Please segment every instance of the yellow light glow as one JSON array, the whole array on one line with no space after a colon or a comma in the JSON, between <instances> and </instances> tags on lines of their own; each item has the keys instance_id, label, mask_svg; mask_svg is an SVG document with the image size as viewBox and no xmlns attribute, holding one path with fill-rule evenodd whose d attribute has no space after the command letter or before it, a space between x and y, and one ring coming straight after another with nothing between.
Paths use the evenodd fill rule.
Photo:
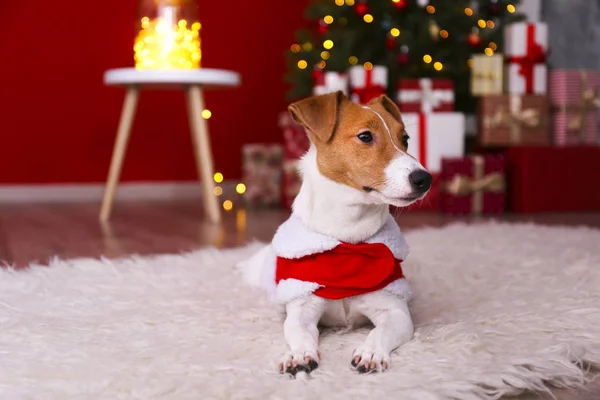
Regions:
<instances>
[{"instance_id":1,"label":"yellow light glow","mask_svg":"<svg viewBox=\"0 0 600 400\"><path fill-rule=\"evenodd\" d=\"M290 50L294 53L296 53L300 52L301 48L300 45L296 44L293 44L290 48Z\"/></svg>"},{"instance_id":2,"label":"yellow light glow","mask_svg":"<svg viewBox=\"0 0 600 400\"><path fill-rule=\"evenodd\" d=\"M484 51L487 56L491 56L495 53L494 52L491 48L487 47Z\"/></svg>"},{"instance_id":3,"label":"yellow light glow","mask_svg":"<svg viewBox=\"0 0 600 400\"><path fill-rule=\"evenodd\" d=\"M348 6L353 6L355 4L355 0L347 0L345 1Z\"/></svg>"},{"instance_id":4,"label":"yellow light glow","mask_svg":"<svg viewBox=\"0 0 600 400\"><path fill-rule=\"evenodd\" d=\"M516 7L514 5L510 4L507 5L507 10L509 13L513 13L516 12Z\"/></svg>"},{"instance_id":5,"label":"yellow light glow","mask_svg":"<svg viewBox=\"0 0 600 400\"><path fill-rule=\"evenodd\" d=\"M443 68L443 64L440 62L435 62L434 65L434 69L438 71L441 71Z\"/></svg>"},{"instance_id":6,"label":"yellow light glow","mask_svg":"<svg viewBox=\"0 0 600 400\"><path fill-rule=\"evenodd\" d=\"M242 209L238 209L236 212L236 225L238 232L242 233L246 231L246 211Z\"/></svg>"},{"instance_id":7,"label":"yellow light glow","mask_svg":"<svg viewBox=\"0 0 600 400\"><path fill-rule=\"evenodd\" d=\"M487 23L487 27L490 28L490 29L495 27L495 23L491 20L488 20Z\"/></svg>"},{"instance_id":8,"label":"yellow light glow","mask_svg":"<svg viewBox=\"0 0 600 400\"><path fill-rule=\"evenodd\" d=\"M474 64L474 60L472 59L468 59L467 63L469 68L472 68Z\"/></svg>"},{"instance_id":9,"label":"yellow light glow","mask_svg":"<svg viewBox=\"0 0 600 400\"><path fill-rule=\"evenodd\" d=\"M323 18L325 19L323 19L326 24L330 24L333 23L334 19L331 15L328 15Z\"/></svg>"},{"instance_id":10,"label":"yellow light glow","mask_svg":"<svg viewBox=\"0 0 600 400\"><path fill-rule=\"evenodd\" d=\"M199 33L201 26L199 22L195 22L188 28L189 22L185 20L181 20L176 23L171 23L161 18L151 19L144 16L141 20L141 28L134 41L134 52L135 68L140 69L190 69L199 68L201 63L200 37Z\"/></svg>"},{"instance_id":11,"label":"yellow light glow","mask_svg":"<svg viewBox=\"0 0 600 400\"><path fill-rule=\"evenodd\" d=\"M231 211L233 207L233 205L232 201L228 200L225 200L223 203L223 209L226 211Z\"/></svg>"},{"instance_id":12,"label":"yellow light glow","mask_svg":"<svg viewBox=\"0 0 600 400\"><path fill-rule=\"evenodd\" d=\"M339 6L343 6L344 4L344 0L335 0L335 4Z\"/></svg>"},{"instance_id":13,"label":"yellow light glow","mask_svg":"<svg viewBox=\"0 0 600 400\"><path fill-rule=\"evenodd\" d=\"M497 46L495 42L490 42L489 45L490 48L495 51L497 50Z\"/></svg>"},{"instance_id":14,"label":"yellow light glow","mask_svg":"<svg viewBox=\"0 0 600 400\"><path fill-rule=\"evenodd\" d=\"M224 181L223 180L224 178L222 173L218 172L214 174L213 178L216 183L220 183Z\"/></svg>"},{"instance_id":15,"label":"yellow light glow","mask_svg":"<svg viewBox=\"0 0 600 400\"><path fill-rule=\"evenodd\" d=\"M432 56L431 56L427 54L423 56L423 61L426 63L431 63L432 61Z\"/></svg>"},{"instance_id":16,"label":"yellow light glow","mask_svg":"<svg viewBox=\"0 0 600 400\"><path fill-rule=\"evenodd\" d=\"M239 194L244 194L246 192L246 188L245 184L242 183L238 183L236 186L236 192Z\"/></svg>"},{"instance_id":17,"label":"yellow light glow","mask_svg":"<svg viewBox=\"0 0 600 400\"><path fill-rule=\"evenodd\" d=\"M353 56L349 57L349 63L352 65L356 65L358 62L358 58L356 56Z\"/></svg>"},{"instance_id":18,"label":"yellow light glow","mask_svg":"<svg viewBox=\"0 0 600 400\"><path fill-rule=\"evenodd\" d=\"M448 38L449 34L446 30L441 30L440 32L440 36L443 38Z\"/></svg>"},{"instance_id":19,"label":"yellow light glow","mask_svg":"<svg viewBox=\"0 0 600 400\"><path fill-rule=\"evenodd\" d=\"M317 67L320 69L324 69L326 66L326 62L322 60L317 64Z\"/></svg>"},{"instance_id":20,"label":"yellow light glow","mask_svg":"<svg viewBox=\"0 0 600 400\"><path fill-rule=\"evenodd\" d=\"M464 11L467 16L472 16L473 14L473 10L470 8L465 8L465 10Z\"/></svg>"},{"instance_id":21,"label":"yellow light glow","mask_svg":"<svg viewBox=\"0 0 600 400\"><path fill-rule=\"evenodd\" d=\"M328 39L323 42L323 47L328 50L334 47L334 43L333 41Z\"/></svg>"},{"instance_id":22,"label":"yellow light glow","mask_svg":"<svg viewBox=\"0 0 600 400\"><path fill-rule=\"evenodd\" d=\"M202 118L207 119L211 118L212 114L210 110L206 109L204 110L203 110L201 114Z\"/></svg>"},{"instance_id":23,"label":"yellow light glow","mask_svg":"<svg viewBox=\"0 0 600 400\"><path fill-rule=\"evenodd\" d=\"M305 42L302 47L304 51L311 51L313 47L312 43L308 42Z\"/></svg>"},{"instance_id":24,"label":"yellow light glow","mask_svg":"<svg viewBox=\"0 0 600 400\"><path fill-rule=\"evenodd\" d=\"M302 69L306 69L308 65L307 61L303 60L299 60L297 64L298 68Z\"/></svg>"},{"instance_id":25,"label":"yellow light glow","mask_svg":"<svg viewBox=\"0 0 600 400\"><path fill-rule=\"evenodd\" d=\"M372 70L373 68L373 64L370 62L365 62L364 64L364 68L367 70Z\"/></svg>"},{"instance_id":26,"label":"yellow light glow","mask_svg":"<svg viewBox=\"0 0 600 400\"><path fill-rule=\"evenodd\" d=\"M426 7L426 11L431 14L435 13L435 7L431 5L429 5Z\"/></svg>"},{"instance_id":27,"label":"yellow light glow","mask_svg":"<svg viewBox=\"0 0 600 400\"><path fill-rule=\"evenodd\" d=\"M372 15L370 14L366 14L363 16L363 20L367 23L369 23L373 22L374 19Z\"/></svg>"},{"instance_id":28,"label":"yellow light glow","mask_svg":"<svg viewBox=\"0 0 600 400\"><path fill-rule=\"evenodd\" d=\"M394 37L398 37L400 34L400 30L397 28L393 28L390 30L390 34Z\"/></svg>"},{"instance_id":29,"label":"yellow light glow","mask_svg":"<svg viewBox=\"0 0 600 400\"><path fill-rule=\"evenodd\" d=\"M479 20L478 21L478 26L481 28L485 28L487 26L486 21L485 21L481 19Z\"/></svg>"},{"instance_id":30,"label":"yellow light glow","mask_svg":"<svg viewBox=\"0 0 600 400\"><path fill-rule=\"evenodd\" d=\"M326 51L322 51L321 54L321 58L324 60L326 60L330 58L330 53Z\"/></svg>"},{"instance_id":31,"label":"yellow light glow","mask_svg":"<svg viewBox=\"0 0 600 400\"><path fill-rule=\"evenodd\" d=\"M217 196L221 196L223 193L223 189L220 187L218 186L213 189L213 192L216 197Z\"/></svg>"}]
</instances>

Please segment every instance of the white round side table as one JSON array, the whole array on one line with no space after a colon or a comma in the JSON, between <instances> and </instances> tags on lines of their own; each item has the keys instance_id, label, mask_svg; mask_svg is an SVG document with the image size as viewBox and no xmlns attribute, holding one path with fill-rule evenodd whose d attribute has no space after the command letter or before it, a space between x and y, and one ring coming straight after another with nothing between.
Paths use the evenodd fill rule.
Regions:
<instances>
[{"instance_id":1,"label":"white round side table","mask_svg":"<svg viewBox=\"0 0 600 400\"><path fill-rule=\"evenodd\" d=\"M140 90L144 88L155 89L177 89L185 91L187 99L188 117L192 134L196 162L199 178L201 179L205 211L210 221L216 223L221 222L221 213L217 199L213 194L215 185L213 179L214 168L207 121L201 116L204 106L203 90L236 87L240 85L240 75L235 72L225 70L204 68L189 70L140 70L133 68L122 68L105 71L104 84L110 86L121 86L127 88L119 124L106 186L100 213L100 220L105 221L109 219L135 114Z\"/></svg>"}]
</instances>

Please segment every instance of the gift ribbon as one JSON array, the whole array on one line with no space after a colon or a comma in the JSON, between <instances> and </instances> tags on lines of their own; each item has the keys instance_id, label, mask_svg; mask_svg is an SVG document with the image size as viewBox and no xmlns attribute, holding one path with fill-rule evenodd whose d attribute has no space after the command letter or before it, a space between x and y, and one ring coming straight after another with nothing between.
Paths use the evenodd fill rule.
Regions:
<instances>
[{"instance_id":1,"label":"gift ribbon","mask_svg":"<svg viewBox=\"0 0 600 400\"><path fill-rule=\"evenodd\" d=\"M419 160L423 167L427 169L426 157L427 159L427 134L426 136L427 128L426 124L427 120L425 113L419 113Z\"/></svg>"},{"instance_id":2,"label":"gift ribbon","mask_svg":"<svg viewBox=\"0 0 600 400\"><path fill-rule=\"evenodd\" d=\"M500 193L505 191L506 187L504 174L497 172L484 175L484 168L485 162L483 156L472 156L473 164L473 178L462 175L455 175L453 179L447 184L445 188L447 192L456 196L472 195L472 213L478 215L483 211L483 195L485 192Z\"/></svg>"},{"instance_id":3,"label":"gift ribbon","mask_svg":"<svg viewBox=\"0 0 600 400\"><path fill-rule=\"evenodd\" d=\"M313 89L313 95L320 95L329 93L334 92L340 90L347 94L348 83L348 79L346 75L341 73L333 72L324 72L321 70L315 70L313 74L314 81L315 81Z\"/></svg>"},{"instance_id":4,"label":"gift ribbon","mask_svg":"<svg viewBox=\"0 0 600 400\"><path fill-rule=\"evenodd\" d=\"M538 128L541 124L541 118L539 110L532 108L521 109L522 105L522 98L518 95L511 95L509 98L510 104L508 112L503 106L498 107L495 114L491 117L486 117L484 120L484 124L490 128L496 128L500 126L508 126L511 131L510 139L512 144L521 142L522 128Z\"/></svg>"},{"instance_id":5,"label":"gift ribbon","mask_svg":"<svg viewBox=\"0 0 600 400\"><path fill-rule=\"evenodd\" d=\"M586 125L586 114L600 107L600 100L598 97L598 87L587 88L588 84L587 73L582 70L580 78L580 103L577 105L568 106L564 105L558 107L558 111L563 113L572 112L577 113L567 122L567 131L578 131L580 134L580 142L585 143Z\"/></svg>"},{"instance_id":6,"label":"gift ribbon","mask_svg":"<svg viewBox=\"0 0 600 400\"><path fill-rule=\"evenodd\" d=\"M508 57L507 60L510 63L514 63L519 64L520 67L518 73L524 77L526 84L526 91L524 92L530 94L534 92L534 73L535 65L547 62L546 61L547 55L542 46L535 41L535 24L527 24L527 41L526 54L523 56L516 56Z\"/></svg>"},{"instance_id":7,"label":"gift ribbon","mask_svg":"<svg viewBox=\"0 0 600 400\"><path fill-rule=\"evenodd\" d=\"M369 69L364 69L365 75L365 87L358 89L352 89L352 93L357 96L360 103L366 103L380 95L386 93L386 88L382 85L377 84L377 85L373 83L374 68Z\"/></svg>"},{"instance_id":8,"label":"gift ribbon","mask_svg":"<svg viewBox=\"0 0 600 400\"><path fill-rule=\"evenodd\" d=\"M439 89L433 88L433 80L428 78L423 78L419 80L420 90L408 89L400 89L398 93L398 101L401 103L412 103L419 102L421 106L421 112L432 112L442 104L440 103L452 103L454 100L454 93L452 89Z\"/></svg>"}]
</instances>

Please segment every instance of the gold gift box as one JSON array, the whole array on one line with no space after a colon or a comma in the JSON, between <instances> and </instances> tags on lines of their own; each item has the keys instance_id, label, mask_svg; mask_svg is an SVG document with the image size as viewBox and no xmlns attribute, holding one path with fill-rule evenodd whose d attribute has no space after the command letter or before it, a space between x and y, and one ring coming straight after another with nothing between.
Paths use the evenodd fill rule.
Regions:
<instances>
[{"instance_id":1,"label":"gold gift box","mask_svg":"<svg viewBox=\"0 0 600 400\"><path fill-rule=\"evenodd\" d=\"M473 64L471 74L471 93L476 96L496 94L503 94L503 81L504 59L502 54L496 54L491 56L483 55L473 55Z\"/></svg>"}]
</instances>

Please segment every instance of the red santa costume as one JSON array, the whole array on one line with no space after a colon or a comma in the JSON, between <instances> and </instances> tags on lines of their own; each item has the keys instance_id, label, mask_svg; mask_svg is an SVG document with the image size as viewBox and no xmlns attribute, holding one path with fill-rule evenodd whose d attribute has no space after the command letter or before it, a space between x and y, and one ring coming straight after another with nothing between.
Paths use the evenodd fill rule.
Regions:
<instances>
[{"instance_id":1,"label":"red santa costume","mask_svg":"<svg viewBox=\"0 0 600 400\"><path fill-rule=\"evenodd\" d=\"M294 299L311 293L327 299L336 300L382 290L401 297L408 301L411 297L410 287L402 272L401 263L408 255L408 246L394 218L390 215L382 228L370 238L361 243L355 244L344 243L332 237L315 232L308 228L297 216L293 215L279 227L270 245L264 250L262 266L258 278L261 286L267 289L272 300L283 305Z\"/></svg>"}]
</instances>

